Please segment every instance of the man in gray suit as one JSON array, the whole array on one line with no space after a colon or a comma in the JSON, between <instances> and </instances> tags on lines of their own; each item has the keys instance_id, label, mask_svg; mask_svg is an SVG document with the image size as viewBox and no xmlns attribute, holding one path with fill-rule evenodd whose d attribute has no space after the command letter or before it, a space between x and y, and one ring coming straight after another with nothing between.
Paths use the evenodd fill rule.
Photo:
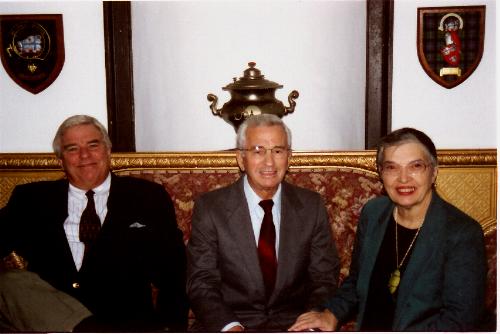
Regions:
<instances>
[{"instance_id":1,"label":"man in gray suit","mask_svg":"<svg viewBox=\"0 0 500 334\"><path fill-rule=\"evenodd\" d=\"M192 330L207 331L286 331L300 313L319 304L336 290L339 270L339 260L332 236L325 206L319 194L290 184L284 181L291 153L291 130L275 115L263 114L249 117L240 127L237 134L237 161L244 174L238 181L227 187L204 194L195 202L192 224L192 232L188 247L188 295L197 320Z\"/></svg>"}]
</instances>

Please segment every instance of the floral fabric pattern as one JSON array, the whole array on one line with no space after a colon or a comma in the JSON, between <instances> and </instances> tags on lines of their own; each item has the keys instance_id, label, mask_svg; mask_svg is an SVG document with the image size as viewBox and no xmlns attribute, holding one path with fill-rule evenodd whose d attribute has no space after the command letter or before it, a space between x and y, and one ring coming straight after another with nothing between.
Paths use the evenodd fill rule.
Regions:
<instances>
[{"instance_id":1,"label":"floral fabric pattern","mask_svg":"<svg viewBox=\"0 0 500 334\"><path fill-rule=\"evenodd\" d=\"M326 170L292 170L286 176L286 181L295 185L318 192L323 198L329 215L332 233L336 242L341 263L341 280L347 276L350 263L350 258L354 242L357 223L362 207L368 200L381 194L382 190L382 184L374 173L345 168L334 168ZM196 197L204 193L234 183L240 176L239 172L231 170L227 170L209 172L205 171L175 171L153 170L117 172L121 175L128 175L149 180L163 185L173 200L177 217L177 222L184 235L184 242L188 242L191 231L191 221L192 211Z\"/></svg>"}]
</instances>

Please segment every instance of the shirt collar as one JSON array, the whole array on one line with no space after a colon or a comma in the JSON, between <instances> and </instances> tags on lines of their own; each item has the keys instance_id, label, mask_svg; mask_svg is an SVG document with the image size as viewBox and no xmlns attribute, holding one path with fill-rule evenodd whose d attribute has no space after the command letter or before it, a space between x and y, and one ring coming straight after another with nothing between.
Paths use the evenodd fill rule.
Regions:
<instances>
[{"instance_id":1,"label":"shirt collar","mask_svg":"<svg viewBox=\"0 0 500 334\"><path fill-rule=\"evenodd\" d=\"M108 175L104 181L103 183L102 183L98 186L92 189L96 194L100 194L104 193L109 192L111 184L111 173L108 173ZM75 194L79 195L83 195L88 191L78 188L70 183L69 186L69 191Z\"/></svg>"},{"instance_id":2,"label":"shirt collar","mask_svg":"<svg viewBox=\"0 0 500 334\"><path fill-rule=\"evenodd\" d=\"M253 208L254 207L259 206L259 202L262 200L255 192L252 188L248 181L248 177L245 173L244 178L244 191L249 207ZM279 203L281 203L281 183L280 183L276 192L273 196L272 199L274 203L274 204ZM273 206L276 207L276 205Z\"/></svg>"}]
</instances>

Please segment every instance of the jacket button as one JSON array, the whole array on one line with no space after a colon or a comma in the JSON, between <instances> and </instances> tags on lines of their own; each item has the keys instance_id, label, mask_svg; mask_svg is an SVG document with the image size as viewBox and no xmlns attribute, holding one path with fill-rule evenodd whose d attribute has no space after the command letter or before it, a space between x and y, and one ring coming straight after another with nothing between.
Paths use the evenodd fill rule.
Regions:
<instances>
[{"instance_id":1,"label":"jacket button","mask_svg":"<svg viewBox=\"0 0 500 334\"><path fill-rule=\"evenodd\" d=\"M72 287L76 289L77 289L81 286L80 285L78 282L74 282L73 284L72 282Z\"/></svg>"}]
</instances>

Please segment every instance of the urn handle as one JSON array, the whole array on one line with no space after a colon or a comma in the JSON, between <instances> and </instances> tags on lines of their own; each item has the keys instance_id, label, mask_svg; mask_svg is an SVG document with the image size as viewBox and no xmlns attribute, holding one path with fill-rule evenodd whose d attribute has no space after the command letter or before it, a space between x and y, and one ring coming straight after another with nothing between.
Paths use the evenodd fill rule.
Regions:
<instances>
[{"instance_id":1,"label":"urn handle","mask_svg":"<svg viewBox=\"0 0 500 334\"><path fill-rule=\"evenodd\" d=\"M207 100L212 103L209 106L213 114L213 115L222 117L222 107L221 109L217 109L217 106L218 98L216 95L209 93L207 96Z\"/></svg>"},{"instance_id":2,"label":"urn handle","mask_svg":"<svg viewBox=\"0 0 500 334\"><path fill-rule=\"evenodd\" d=\"M288 97L289 107L285 107L284 114L282 115L286 115L290 113L293 113L296 105L295 98L296 100L299 96L299 95L298 91L294 90L288 95Z\"/></svg>"}]
</instances>

